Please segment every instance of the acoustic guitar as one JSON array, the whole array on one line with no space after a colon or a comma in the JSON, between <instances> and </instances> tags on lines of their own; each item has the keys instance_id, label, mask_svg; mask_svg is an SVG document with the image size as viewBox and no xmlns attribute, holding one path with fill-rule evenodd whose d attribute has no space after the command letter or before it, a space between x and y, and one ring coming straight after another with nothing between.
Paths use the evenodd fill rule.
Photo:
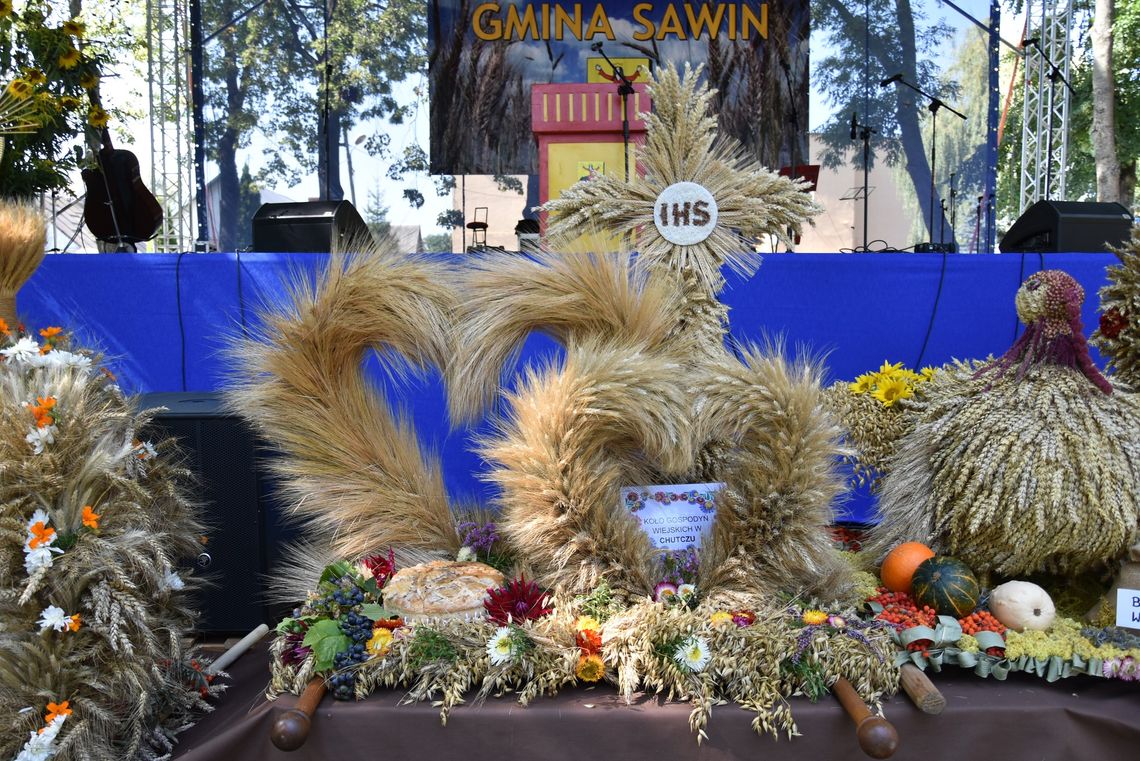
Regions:
<instances>
[{"instance_id":1,"label":"acoustic guitar","mask_svg":"<svg viewBox=\"0 0 1140 761\"><path fill-rule=\"evenodd\" d=\"M109 131L103 127L101 149L96 153L97 167L83 170L82 176L87 189L84 210L87 227L98 240L115 244L118 251L133 250L136 243L152 239L161 227L164 215L162 206L142 182L138 158L131 151L113 148Z\"/></svg>"}]
</instances>

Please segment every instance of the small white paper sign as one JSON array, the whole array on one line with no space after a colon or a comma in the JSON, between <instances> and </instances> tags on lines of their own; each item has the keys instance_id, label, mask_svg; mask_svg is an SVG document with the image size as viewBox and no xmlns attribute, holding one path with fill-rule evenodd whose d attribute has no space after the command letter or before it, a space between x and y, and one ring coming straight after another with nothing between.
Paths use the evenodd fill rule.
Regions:
<instances>
[{"instance_id":1,"label":"small white paper sign","mask_svg":"<svg viewBox=\"0 0 1140 761\"><path fill-rule=\"evenodd\" d=\"M699 548L702 538L712 527L715 516L717 492L725 485L721 483L636 486L624 487L622 491L623 507L638 519L655 549L681 550L691 546Z\"/></svg>"},{"instance_id":2,"label":"small white paper sign","mask_svg":"<svg viewBox=\"0 0 1140 761\"><path fill-rule=\"evenodd\" d=\"M1134 589L1119 588L1117 592L1116 626L1136 629L1140 629L1140 590Z\"/></svg>"}]
</instances>

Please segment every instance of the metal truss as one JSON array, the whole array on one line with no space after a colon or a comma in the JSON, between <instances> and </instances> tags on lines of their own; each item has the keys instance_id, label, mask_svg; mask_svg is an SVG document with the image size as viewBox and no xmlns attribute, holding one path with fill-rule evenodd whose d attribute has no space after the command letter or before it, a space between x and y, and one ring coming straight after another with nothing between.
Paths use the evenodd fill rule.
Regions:
<instances>
[{"instance_id":1,"label":"metal truss","mask_svg":"<svg viewBox=\"0 0 1140 761\"><path fill-rule=\"evenodd\" d=\"M1025 6L1028 15L1027 42L1036 38L1037 43L1024 45L1025 61L1019 213L1023 211L1039 199L1065 199L1070 94L1065 82L1055 75L1054 64L1065 80L1069 80L1074 16L1071 0L1029 0Z\"/></svg>"},{"instance_id":2,"label":"metal truss","mask_svg":"<svg viewBox=\"0 0 1140 761\"><path fill-rule=\"evenodd\" d=\"M193 166L193 148L188 55L189 43L188 0L146 0L147 65L151 159L150 186L165 211L162 227L154 240L155 251L192 251L195 238L195 217Z\"/></svg>"}]
</instances>

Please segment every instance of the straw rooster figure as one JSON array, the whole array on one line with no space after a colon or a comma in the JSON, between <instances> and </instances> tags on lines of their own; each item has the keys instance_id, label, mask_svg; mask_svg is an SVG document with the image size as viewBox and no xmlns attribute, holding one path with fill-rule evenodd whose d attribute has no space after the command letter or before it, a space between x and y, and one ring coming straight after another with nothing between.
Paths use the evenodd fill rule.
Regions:
<instances>
[{"instance_id":1,"label":"straw rooster figure","mask_svg":"<svg viewBox=\"0 0 1140 761\"><path fill-rule=\"evenodd\" d=\"M914 406L915 428L902 439L883 483L880 505L883 518L870 548L881 553L903 540L925 541L938 551L957 555L978 571L1014 576L1043 570L1064 573L1092 570L1120 556L1135 538L1140 488L1140 406L1132 394L1119 394L1092 363L1079 319L1084 290L1070 275L1059 271L1040 271L1026 280L1016 295L1016 308L1026 332L998 359L979 365L960 365L932 380Z\"/></svg>"}]
</instances>

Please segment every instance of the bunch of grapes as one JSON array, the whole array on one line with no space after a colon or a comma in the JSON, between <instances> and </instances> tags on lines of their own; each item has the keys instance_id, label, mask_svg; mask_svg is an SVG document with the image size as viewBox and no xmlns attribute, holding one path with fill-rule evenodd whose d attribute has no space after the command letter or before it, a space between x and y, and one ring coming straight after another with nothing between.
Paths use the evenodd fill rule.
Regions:
<instances>
[{"instance_id":1,"label":"bunch of grapes","mask_svg":"<svg viewBox=\"0 0 1140 761\"><path fill-rule=\"evenodd\" d=\"M337 654L334 659L334 667L336 671L329 680L334 698L340 700L348 700L354 698L355 688L355 666L370 659L366 644L372 636L373 622L366 617L351 611L339 620L342 632L352 641L348 649Z\"/></svg>"},{"instance_id":2,"label":"bunch of grapes","mask_svg":"<svg viewBox=\"0 0 1140 761\"><path fill-rule=\"evenodd\" d=\"M294 617L299 618L301 613L307 612L307 614L319 617L334 619L339 618L343 610L351 608L364 602L364 592L354 584L350 578L344 576L333 585L332 591L328 591L324 594L310 598L306 604L307 611L294 611Z\"/></svg>"}]
</instances>

